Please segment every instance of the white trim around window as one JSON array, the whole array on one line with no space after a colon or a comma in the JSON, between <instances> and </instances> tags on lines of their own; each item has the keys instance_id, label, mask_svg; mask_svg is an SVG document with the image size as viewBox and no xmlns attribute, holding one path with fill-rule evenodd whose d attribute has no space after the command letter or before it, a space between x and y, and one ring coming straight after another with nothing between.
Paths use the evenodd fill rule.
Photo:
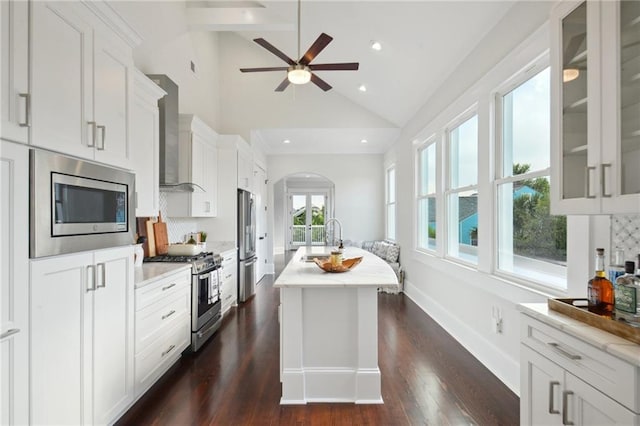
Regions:
<instances>
[{"instance_id":1,"label":"white trim around window","mask_svg":"<svg viewBox=\"0 0 640 426\"><path fill-rule=\"evenodd\" d=\"M395 164L393 164L387 168L385 174L385 236L387 240L395 241L397 237L397 221L396 217L397 205L397 180Z\"/></svg>"}]
</instances>

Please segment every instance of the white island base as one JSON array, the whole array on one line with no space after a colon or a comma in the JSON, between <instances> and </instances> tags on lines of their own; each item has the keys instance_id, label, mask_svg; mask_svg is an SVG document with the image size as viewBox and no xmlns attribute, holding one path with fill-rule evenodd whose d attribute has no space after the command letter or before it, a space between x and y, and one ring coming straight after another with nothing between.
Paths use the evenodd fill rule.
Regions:
<instances>
[{"instance_id":1,"label":"white island base","mask_svg":"<svg viewBox=\"0 0 640 426\"><path fill-rule=\"evenodd\" d=\"M280 288L280 315L282 404L305 404L309 402L353 402L359 404L382 404L381 385L381 374L378 367L377 288L381 286L397 286L397 279L392 269L380 258L361 249L347 248L344 253L345 258L363 256L363 261L352 270L344 273L326 273L313 263L300 261L309 250L319 250L324 248L301 247L275 283L275 287Z\"/></svg>"}]
</instances>

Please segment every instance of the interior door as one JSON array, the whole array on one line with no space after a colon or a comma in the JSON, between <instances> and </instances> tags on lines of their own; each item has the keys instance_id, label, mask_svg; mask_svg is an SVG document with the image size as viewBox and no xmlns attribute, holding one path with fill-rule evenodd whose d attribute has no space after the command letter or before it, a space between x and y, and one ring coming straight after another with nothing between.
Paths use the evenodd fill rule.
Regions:
<instances>
[{"instance_id":1,"label":"interior door","mask_svg":"<svg viewBox=\"0 0 640 426\"><path fill-rule=\"evenodd\" d=\"M267 187L266 183L267 179L266 172L261 168L256 166L254 170L254 192L256 196L256 253L257 257L256 278L256 282L259 282L267 272L266 267L268 247L267 240Z\"/></svg>"},{"instance_id":2,"label":"interior door","mask_svg":"<svg viewBox=\"0 0 640 426\"><path fill-rule=\"evenodd\" d=\"M325 218L327 202L327 193L305 192L303 193L291 193L289 196L289 216L290 220L289 231L289 249L295 249L300 246L305 245L325 245Z\"/></svg>"}]
</instances>

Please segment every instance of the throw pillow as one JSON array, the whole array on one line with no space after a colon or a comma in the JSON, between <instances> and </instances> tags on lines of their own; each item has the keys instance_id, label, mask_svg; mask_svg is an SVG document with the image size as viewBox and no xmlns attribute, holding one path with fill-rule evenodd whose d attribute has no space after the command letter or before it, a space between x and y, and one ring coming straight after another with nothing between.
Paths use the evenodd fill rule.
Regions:
<instances>
[{"instance_id":1,"label":"throw pillow","mask_svg":"<svg viewBox=\"0 0 640 426\"><path fill-rule=\"evenodd\" d=\"M394 263L398 262L399 254L400 247L399 246L395 244L390 244L387 250L386 259L387 262Z\"/></svg>"}]
</instances>

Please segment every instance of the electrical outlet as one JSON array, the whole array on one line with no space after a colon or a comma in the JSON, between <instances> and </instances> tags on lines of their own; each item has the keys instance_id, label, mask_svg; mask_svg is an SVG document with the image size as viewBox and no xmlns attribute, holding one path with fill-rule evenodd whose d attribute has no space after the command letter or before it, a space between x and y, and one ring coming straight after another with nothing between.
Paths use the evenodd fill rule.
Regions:
<instances>
[{"instance_id":1,"label":"electrical outlet","mask_svg":"<svg viewBox=\"0 0 640 426\"><path fill-rule=\"evenodd\" d=\"M493 306L492 309L492 328L493 332L497 334L501 334L503 330L503 322L502 317L501 310L499 307Z\"/></svg>"}]
</instances>

